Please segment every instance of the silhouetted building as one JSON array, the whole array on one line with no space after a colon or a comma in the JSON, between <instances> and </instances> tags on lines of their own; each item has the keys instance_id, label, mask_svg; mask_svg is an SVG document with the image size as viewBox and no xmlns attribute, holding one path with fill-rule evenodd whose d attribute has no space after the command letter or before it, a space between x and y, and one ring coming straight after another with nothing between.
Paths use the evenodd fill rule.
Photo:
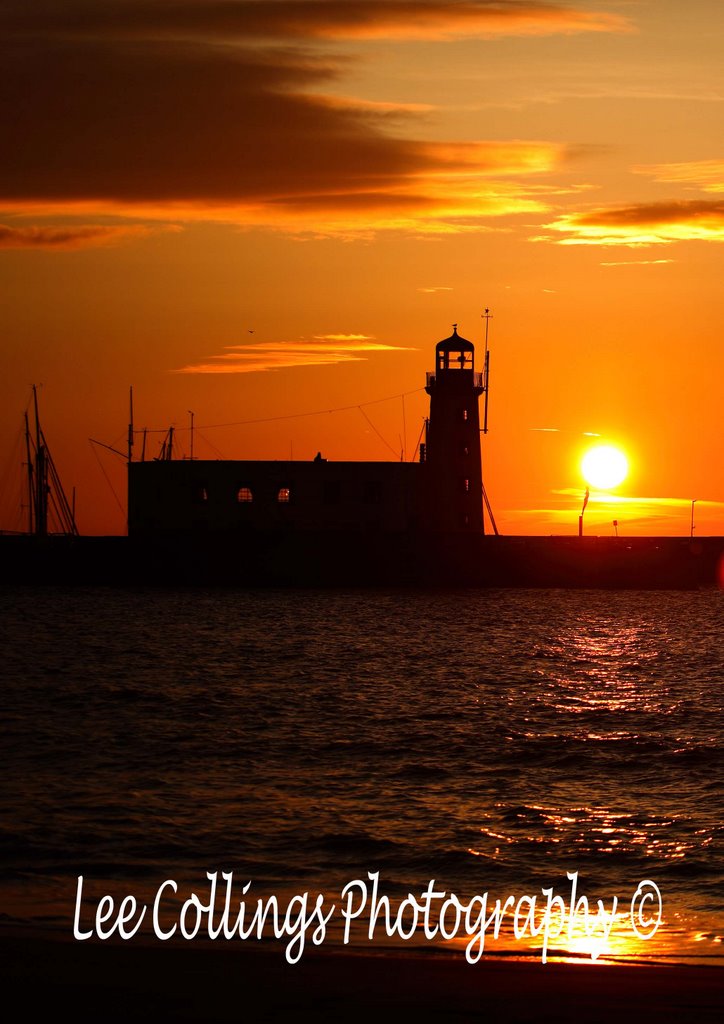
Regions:
<instances>
[{"instance_id":1,"label":"silhouetted building","mask_svg":"<svg viewBox=\"0 0 724 1024\"><path fill-rule=\"evenodd\" d=\"M483 389L482 375L474 369L474 346L455 331L436 346L435 372L427 374L426 390L431 400L426 442L421 447L419 463L332 462L318 455L310 462L256 461L155 460L129 463L128 516L130 536L161 536L205 533L232 534L259 531L325 531L405 533L424 530L447 533L483 532L480 436L478 401Z\"/></svg>"},{"instance_id":2,"label":"silhouetted building","mask_svg":"<svg viewBox=\"0 0 724 1024\"><path fill-rule=\"evenodd\" d=\"M390 586L593 587L644 589L724 586L724 537L676 537L499 536L483 486L481 468L479 398L490 393L487 343L481 372L476 371L474 346L454 330L453 334L436 345L435 370L427 375L430 415L418 462L332 462L318 452L309 462L173 459L173 428L169 432L157 460L131 462L133 426L129 423L128 537L46 537L45 510L33 505L29 523L39 536L3 537L0 582L109 582L259 586ZM38 428L35 452L26 426L30 485L40 475L41 489L48 485L43 466L45 446ZM484 534L483 503L493 532ZM482 427L487 430L486 402Z\"/></svg>"}]
</instances>

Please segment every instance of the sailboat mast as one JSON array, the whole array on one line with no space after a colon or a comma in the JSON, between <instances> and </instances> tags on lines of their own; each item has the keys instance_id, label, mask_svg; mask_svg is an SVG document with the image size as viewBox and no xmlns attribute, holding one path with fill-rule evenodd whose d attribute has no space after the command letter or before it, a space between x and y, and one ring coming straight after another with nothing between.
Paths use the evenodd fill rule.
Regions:
<instances>
[{"instance_id":1,"label":"sailboat mast","mask_svg":"<svg viewBox=\"0 0 724 1024\"><path fill-rule=\"evenodd\" d=\"M27 466L28 508L28 533L32 535L34 532L34 511L35 499L34 476L34 467L31 446L30 431L27 410L24 415L25 423L25 434Z\"/></svg>"},{"instance_id":2,"label":"sailboat mast","mask_svg":"<svg viewBox=\"0 0 724 1024\"><path fill-rule=\"evenodd\" d=\"M35 535L42 536L47 536L48 515L48 499L47 466L46 452L39 417L37 389L33 384L33 392L35 423L36 446L35 485Z\"/></svg>"}]
</instances>

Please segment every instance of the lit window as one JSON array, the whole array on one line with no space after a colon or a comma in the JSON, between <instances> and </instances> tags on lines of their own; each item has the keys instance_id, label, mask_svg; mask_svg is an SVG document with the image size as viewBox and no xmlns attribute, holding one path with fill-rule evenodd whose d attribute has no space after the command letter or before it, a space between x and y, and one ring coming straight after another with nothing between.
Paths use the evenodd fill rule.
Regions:
<instances>
[{"instance_id":1,"label":"lit window","mask_svg":"<svg viewBox=\"0 0 724 1024\"><path fill-rule=\"evenodd\" d=\"M282 487L278 489L277 499L278 503L290 503L290 489L287 487Z\"/></svg>"},{"instance_id":2,"label":"lit window","mask_svg":"<svg viewBox=\"0 0 724 1024\"><path fill-rule=\"evenodd\" d=\"M253 500L253 493L251 489L247 486L243 486L239 488L237 495L237 501L240 503L251 503Z\"/></svg>"},{"instance_id":3,"label":"lit window","mask_svg":"<svg viewBox=\"0 0 724 1024\"><path fill-rule=\"evenodd\" d=\"M208 501L208 491L205 485L197 485L194 489L194 497L195 501L200 503L204 503Z\"/></svg>"},{"instance_id":4,"label":"lit window","mask_svg":"<svg viewBox=\"0 0 724 1024\"><path fill-rule=\"evenodd\" d=\"M465 478L463 482L463 488L465 492L469 492L469 479Z\"/></svg>"},{"instance_id":5,"label":"lit window","mask_svg":"<svg viewBox=\"0 0 724 1024\"><path fill-rule=\"evenodd\" d=\"M466 407L464 410L463 408L463 421L467 421L468 419L468 411Z\"/></svg>"}]
</instances>

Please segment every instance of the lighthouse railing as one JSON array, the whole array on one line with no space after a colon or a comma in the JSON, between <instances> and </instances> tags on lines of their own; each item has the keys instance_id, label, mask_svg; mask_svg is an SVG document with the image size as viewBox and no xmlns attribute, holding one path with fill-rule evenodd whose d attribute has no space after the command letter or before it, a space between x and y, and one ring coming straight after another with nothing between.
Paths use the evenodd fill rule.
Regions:
<instances>
[{"instance_id":1,"label":"lighthouse railing","mask_svg":"<svg viewBox=\"0 0 724 1024\"><path fill-rule=\"evenodd\" d=\"M457 377L462 374L469 374L473 387L483 389L483 373L480 372L462 369L463 370L453 370L443 371L444 375L450 373ZM435 385L438 374L431 372L426 372L426 386Z\"/></svg>"}]
</instances>

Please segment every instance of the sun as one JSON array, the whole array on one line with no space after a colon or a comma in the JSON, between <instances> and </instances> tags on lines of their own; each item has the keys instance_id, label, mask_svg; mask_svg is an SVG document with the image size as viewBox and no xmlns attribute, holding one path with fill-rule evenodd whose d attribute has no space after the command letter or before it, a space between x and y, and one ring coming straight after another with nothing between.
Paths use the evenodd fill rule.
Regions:
<instances>
[{"instance_id":1,"label":"sun","mask_svg":"<svg viewBox=\"0 0 724 1024\"><path fill-rule=\"evenodd\" d=\"M626 457L620 449L609 445L599 445L588 450L582 459L581 468L584 478L591 486L601 489L607 489L618 486L626 477L628 472L628 462Z\"/></svg>"}]
</instances>

